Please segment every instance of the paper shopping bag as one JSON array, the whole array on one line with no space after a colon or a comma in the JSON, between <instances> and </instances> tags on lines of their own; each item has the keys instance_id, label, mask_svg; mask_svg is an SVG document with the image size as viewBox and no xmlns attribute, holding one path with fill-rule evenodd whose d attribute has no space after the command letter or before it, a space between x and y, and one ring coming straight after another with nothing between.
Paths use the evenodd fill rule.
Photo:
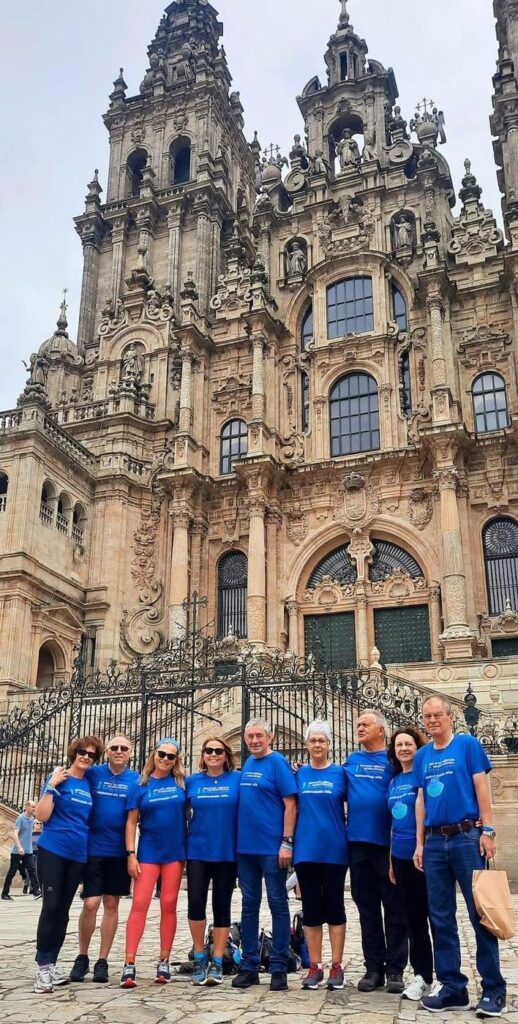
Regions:
<instances>
[{"instance_id":1,"label":"paper shopping bag","mask_svg":"<svg viewBox=\"0 0 518 1024\"><path fill-rule=\"evenodd\" d=\"M475 905L484 927L499 939L510 939L516 934L516 918L508 880L505 870L487 869L473 871L473 892Z\"/></svg>"}]
</instances>

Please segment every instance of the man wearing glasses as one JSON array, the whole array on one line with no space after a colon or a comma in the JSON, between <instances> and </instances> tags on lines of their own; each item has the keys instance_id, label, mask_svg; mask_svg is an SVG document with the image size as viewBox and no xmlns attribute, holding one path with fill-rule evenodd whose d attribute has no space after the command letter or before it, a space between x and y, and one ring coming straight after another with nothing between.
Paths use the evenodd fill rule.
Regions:
<instances>
[{"instance_id":1,"label":"man wearing glasses","mask_svg":"<svg viewBox=\"0 0 518 1024\"><path fill-rule=\"evenodd\" d=\"M92 936L95 929L98 909L103 901L103 915L100 928L101 940L99 956L93 968L93 982L108 983L108 958L118 926L118 910L120 897L129 896L131 881L127 869L125 834L127 795L139 778L138 773L128 768L133 746L125 735L118 735L109 740L106 749L108 758L106 763L93 767L88 774L93 800L93 809L89 825L88 860L85 869L83 895L83 908L79 918L79 953L71 970L70 981L82 982L90 968L88 953Z\"/></svg>"}]
</instances>

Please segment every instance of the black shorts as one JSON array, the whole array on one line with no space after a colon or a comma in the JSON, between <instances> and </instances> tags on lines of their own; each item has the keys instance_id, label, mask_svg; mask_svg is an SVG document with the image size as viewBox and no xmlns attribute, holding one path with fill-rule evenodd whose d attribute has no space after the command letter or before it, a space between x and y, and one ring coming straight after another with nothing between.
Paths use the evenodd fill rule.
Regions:
<instances>
[{"instance_id":1,"label":"black shorts","mask_svg":"<svg viewBox=\"0 0 518 1024\"><path fill-rule=\"evenodd\" d=\"M86 898L107 895L119 897L124 897L130 894L131 880L127 870L127 857L112 857L90 856L85 866L84 876L83 897Z\"/></svg>"}]
</instances>

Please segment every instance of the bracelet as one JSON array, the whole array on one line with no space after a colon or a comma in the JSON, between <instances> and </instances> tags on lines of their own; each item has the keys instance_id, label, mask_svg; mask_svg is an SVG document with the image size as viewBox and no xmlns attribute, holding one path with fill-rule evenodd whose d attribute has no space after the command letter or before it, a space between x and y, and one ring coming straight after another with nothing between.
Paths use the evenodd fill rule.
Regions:
<instances>
[{"instance_id":1,"label":"bracelet","mask_svg":"<svg viewBox=\"0 0 518 1024\"><path fill-rule=\"evenodd\" d=\"M283 836L282 842L285 843L289 843L287 844L293 845L293 836Z\"/></svg>"},{"instance_id":2,"label":"bracelet","mask_svg":"<svg viewBox=\"0 0 518 1024\"><path fill-rule=\"evenodd\" d=\"M482 828L482 834L486 834L491 836L492 838L496 832L496 831L493 825L483 825Z\"/></svg>"},{"instance_id":3,"label":"bracelet","mask_svg":"<svg viewBox=\"0 0 518 1024\"><path fill-rule=\"evenodd\" d=\"M128 857L132 855L135 855L135 850L126 850L126 856Z\"/></svg>"},{"instance_id":4,"label":"bracelet","mask_svg":"<svg viewBox=\"0 0 518 1024\"><path fill-rule=\"evenodd\" d=\"M283 841L281 844L281 849L283 849L290 852L291 854L293 851L293 847L292 843L287 842Z\"/></svg>"},{"instance_id":5,"label":"bracelet","mask_svg":"<svg viewBox=\"0 0 518 1024\"><path fill-rule=\"evenodd\" d=\"M55 795L60 795L58 791L55 787L48 785L46 788L46 792L49 792Z\"/></svg>"}]
</instances>

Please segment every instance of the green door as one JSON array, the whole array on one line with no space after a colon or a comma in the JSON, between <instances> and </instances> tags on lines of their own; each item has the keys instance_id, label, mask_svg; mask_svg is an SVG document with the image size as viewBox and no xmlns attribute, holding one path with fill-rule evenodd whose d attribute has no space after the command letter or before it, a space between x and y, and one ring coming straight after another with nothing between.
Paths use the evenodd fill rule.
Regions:
<instances>
[{"instance_id":1,"label":"green door","mask_svg":"<svg viewBox=\"0 0 518 1024\"><path fill-rule=\"evenodd\" d=\"M305 648L306 658L310 653L314 656L317 667L323 670L336 669L348 669L356 667L357 661L356 654L355 621L354 611L329 615L306 616L304 620Z\"/></svg>"},{"instance_id":2,"label":"green door","mask_svg":"<svg viewBox=\"0 0 518 1024\"><path fill-rule=\"evenodd\" d=\"M376 645L380 651L381 663L385 665L396 663L427 662L431 660L429 616L428 605L417 606L375 609L374 613L375 635Z\"/></svg>"}]
</instances>

